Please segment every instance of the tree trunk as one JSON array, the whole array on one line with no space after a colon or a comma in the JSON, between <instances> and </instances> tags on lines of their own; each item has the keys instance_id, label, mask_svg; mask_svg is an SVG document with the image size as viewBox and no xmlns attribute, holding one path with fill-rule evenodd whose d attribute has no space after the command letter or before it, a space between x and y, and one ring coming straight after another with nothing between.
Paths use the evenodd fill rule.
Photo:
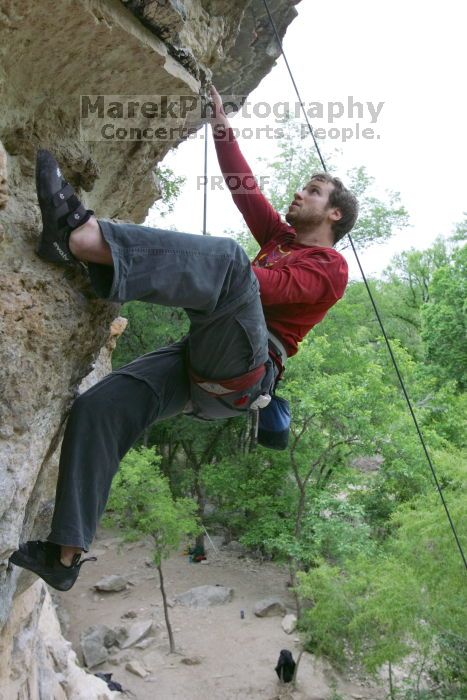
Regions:
<instances>
[{"instance_id":1,"label":"tree trunk","mask_svg":"<svg viewBox=\"0 0 467 700\"><path fill-rule=\"evenodd\" d=\"M297 618L300 618L301 614L301 603L300 598L297 591L295 587L297 582L296 575L296 564L295 560L291 557L289 557L289 568L290 582L293 588L293 593L295 600L296 606L296 610Z\"/></svg>"},{"instance_id":2,"label":"tree trunk","mask_svg":"<svg viewBox=\"0 0 467 700\"><path fill-rule=\"evenodd\" d=\"M175 647L173 634L169 618L167 600L165 591L162 570L160 563L157 568L159 574L161 595L162 595L163 601L164 613L169 640L170 649L170 653L175 653Z\"/></svg>"},{"instance_id":3,"label":"tree trunk","mask_svg":"<svg viewBox=\"0 0 467 700\"><path fill-rule=\"evenodd\" d=\"M306 494L305 486L300 484L299 487L300 494L298 503L297 510L295 525L295 529L294 533L296 538L300 538L302 524L302 520L305 508L305 504Z\"/></svg>"},{"instance_id":4,"label":"tree trunk","mask_svg":"<svg viewBox=\"0 0 467 700\"><path fill-rule=\"evenodd\" d=\"M302 648L299 653L296 663L292 680L292 686L294 690L296 688L296 684L298 671L299 664L304 651Z\"/></svg>"},{"instance_id":5,"label":"tree trunk","mask_svg":"<svg viewBox=\"0 0 467 700\"><path fill-rule=\"evenodd\" d=\"M392 670L392 665L390 661L389 662L388 667L389 687L389 691L391 700L395 700L393 681Z\"/></svg>"},{"instance_id":6,"label":"tree trunk","mask_svg":"<svg viewBox=\"0 0 467 700\"><path fill-rule=\"evenodd\" d=\"M302 484L298 484L299 486L300 494L296 517L294 532L296 539L299 539L301 534L302 522L303 515L305 508L305 496L306 498L305 488ZM291 583L294 588L293 592L296 604L297 619L301 614L301 603L300 598L295 588L297 581L296 574L300 564L293 557L289 557L289 570Z\"/></svg>"},{"instance_id":7,"label":"tree trunk","mask_svg":"<svg viewBox=\"0 0 467 700\"><path fill-rule=\"evenodd\" d=\"M427 659L427 654L425 653L423 657L422 663L419 670L417 677L416 688L417 698L420 698L420 687L421 679L425 666Z\"/></svg>"},{"instance_id":8,"label":"tree trunk","mask_svg":"<svg viewBox=\"0 0 467 700\"><path fill-rule=\"evenodd\" d=\"M197 504L198 510L198 516L201 522L203 522L204 513L206 500L203 491L199 482L199 466L194 472L194 488L196 495ZM203 531L197 535L195 545L197 547L202 547L204 552L204 531Z\"/></svg>"}]
</instances>

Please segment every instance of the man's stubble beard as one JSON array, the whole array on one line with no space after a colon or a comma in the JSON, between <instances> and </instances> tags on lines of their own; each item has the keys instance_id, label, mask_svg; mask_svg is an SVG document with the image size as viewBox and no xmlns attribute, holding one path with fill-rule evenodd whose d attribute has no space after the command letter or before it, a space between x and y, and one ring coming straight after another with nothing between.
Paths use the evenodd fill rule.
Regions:
<instances>
[{"instance_id":1,"label":"man's stubble beard","mask_svg":"<svg viewBox=\"0 0 467 700\"><path fill-rule=\"evenodd\" d=\"M286 221L293 227L299 226L301 228L313 228L319 226L325 219L325 213L314 213L312 212L305 216L300 216L301 212L300 211L296 212L292 211L293 212L287 212L285 216Z\"/></svg>"}]
</instances>

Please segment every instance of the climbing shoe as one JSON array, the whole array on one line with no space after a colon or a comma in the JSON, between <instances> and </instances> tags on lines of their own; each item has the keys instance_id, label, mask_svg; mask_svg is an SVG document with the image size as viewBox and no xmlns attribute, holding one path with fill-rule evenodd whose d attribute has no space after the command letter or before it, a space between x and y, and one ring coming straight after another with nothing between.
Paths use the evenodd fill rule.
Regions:
<instances>
[{"instance_id":1,"label":"climbing shoe","mask_svg":"<svg viewBox=\"0 0 467 700\"><path fill-rule=\"evenodd\" d=\"M39 150L36 157L36 184L37 194L42 216L43 228L36 251L41 258L50 262L72 265L79 263L70 251L68 243L69 236L72 230L86 223L94 212L85 208L78 198L73 188L63 177L57 162L48 150Z\"/></svg>"},{"instance_id":2,"label":"climbing shoe","mask_svg":"<svg viewBox=\"0 0 467 700\"><path fill-rule=\"evenodd\" d=\"M9 561L16 565L31 571L35 573L47 583L54 588L60 591L67 591L73 586L79 574L81 565L88 561L97 561L96 557L87 558L80 561L81 554L76 553L73 557L71 566L67 566L61 563L60 559L61 551L60 545L46 541L29 541L19 545L19 549L12 554Z\"/></svg>"}]
</instances>

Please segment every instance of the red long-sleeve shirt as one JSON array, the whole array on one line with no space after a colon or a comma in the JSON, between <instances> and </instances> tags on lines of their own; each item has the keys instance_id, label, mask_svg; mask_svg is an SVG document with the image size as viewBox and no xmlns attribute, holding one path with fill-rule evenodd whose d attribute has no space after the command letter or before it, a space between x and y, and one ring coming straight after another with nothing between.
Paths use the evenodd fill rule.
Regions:
<instances>
[{"instance_id":1,"label":"red long-sleeve shirt","mask_svg":"<svg viewBox=\"0 0 467 700\"><path fill-rule=\"evenodd\" d=\"M309 246L297 242L295 229L282 220L280 215L262 194L230 128L227 139L223 136L215 136L215 144L220 167L235 203L242 214L249 229L261 247L252 264L260 285L260 294L267 326L282 342L289 356L294 355L298 350L298 344L314 325L322 320L328 310L343 296L348 280L348 268L344 257L333 248L318 246ZM240 180L244 186L239 187Z\"/></svg>"}]
</instances>

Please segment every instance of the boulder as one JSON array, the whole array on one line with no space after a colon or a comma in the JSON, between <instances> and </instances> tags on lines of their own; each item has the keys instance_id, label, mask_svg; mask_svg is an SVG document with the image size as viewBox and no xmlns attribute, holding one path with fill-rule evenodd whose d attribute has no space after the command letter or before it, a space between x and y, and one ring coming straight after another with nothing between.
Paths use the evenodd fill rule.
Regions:
<instances>
[{"instance_id":1,"label":"boulder","mask_svg":"<svg viewBox=\"0 0 467 700\"><path fill-rule=\"evenodd\" d=\"M129 633L127 628L123 625L122 625L115 627L113 630L115 635L116 643L120 649L122 646L128 638Z\"/></svg>"},{"instance_id":2,"label":"boulder","mask_svg":"<svg viewBox=\"0 0 467 700\"><path fill-rule=\"evenodd\" d=\"M144 620L133 623L128 630L128 636L120 645L121 648L124 649L128 648L134 645L138 642L142 640L149 635L153 628L153 620Z\"/></svg>"},{"instance_id":3,"label":"boulder","mask_svg":"<svg viewBox=\"0 0 467 700\"><path fill-rule=\"evenodd\" d=\"M94 589L104 592L119 592L126 589L129 582L122 577L118 575L110 575L103 578L94 585Z\"/></svg>"},{"instance_id":4,"label":"boulder","mask_svg":"<svg viewBox=\"0 0 467 700\"><path fill-rule=\"evenodd\" d=\"M108 649L116 643L116 635L114 631L105 625L99 624L87 628L81 635L80 642L86 667L93 667L107 660L109 653Z\"/></svg>"},{"instance_id":5,"label":"boulder","mask_svg":"<svg viewBox=\"0 0 467 700\"><path fill-rule=\"evenodd\" d=\"M232 588L221 586L204 585L196 587L176 596L175 600L179 603L186 606L194 608L205 608L230 602L233 598L234 592Z\"/></svg>"},{"instance_id":6,"label":"boulder","mask_svg":"<svg viewBox=\"0 0 467 700\"><path fill-rule=\"evenodd\" d=\"M255 616L260 617L283 616L286 612L286 607L282 600L278 598L274 597L269 597L259 601L255 604L254 611Z\"/></svg>"},{"instance_id":7,"label":"boulder","mask_svg":"<svg viewBox=\"0 0 467 700\"><path fill-rule=\"evenodd\" d=\"M294 632L296 628L297 622L297 617L293 614L287 614L283 619L281 623L283 629L286 634L290 634Z\"/></svg>"}]
</instances>

